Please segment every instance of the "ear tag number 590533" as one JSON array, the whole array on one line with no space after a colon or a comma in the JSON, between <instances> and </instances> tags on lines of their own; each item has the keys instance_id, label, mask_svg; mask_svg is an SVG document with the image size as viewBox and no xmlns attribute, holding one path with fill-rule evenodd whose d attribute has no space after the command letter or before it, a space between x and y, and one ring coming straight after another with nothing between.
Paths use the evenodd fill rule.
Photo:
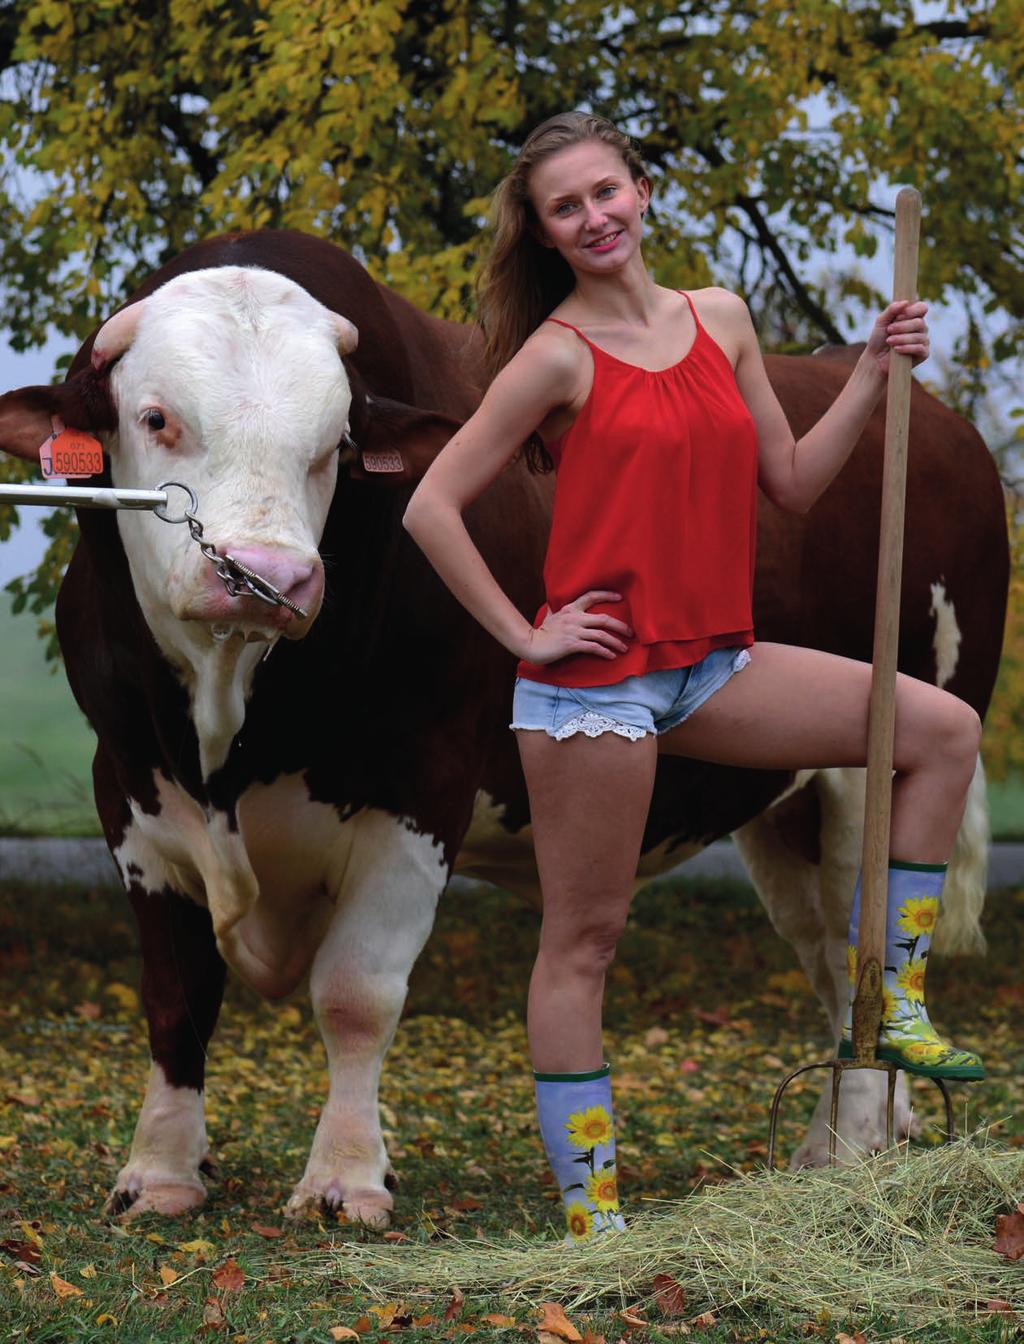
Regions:
<instances>
[{"instance_id":1,"label":"ear tag number 590533","mask_svg":"<svg viewBox=\"0 0 1024 1344\"><path fill-rule=\"evenodd\" d=\"M89 477L103 472L103 457L102 446L98 440L85 432L70 427L57 430L40 445L39 454L42 473L45 479L57 478L72 479Z\"/></svg>"}]
</instances>

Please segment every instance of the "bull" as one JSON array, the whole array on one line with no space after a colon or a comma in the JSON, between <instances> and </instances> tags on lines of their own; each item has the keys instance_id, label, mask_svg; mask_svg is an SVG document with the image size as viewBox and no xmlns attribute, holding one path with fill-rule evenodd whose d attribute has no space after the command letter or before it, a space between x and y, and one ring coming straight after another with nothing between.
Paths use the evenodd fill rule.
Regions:
<instances>
[{"instance_id":1,"label":"bull","mask_svg":"<svg viewBox=\"0 0 1024 1344\"><path fill-rule=\"evenodd\" d=\"M389 1221L393 1180L378 1121L377 1080L403 1005L408 976L453 871L492 881L538 902L525 791L508 719L513 660L452 599L400 525L413 484L481 396L474 330L427 316L378 283L338 247L297 233L265 231L200 242L157 271L80 350L63 385L16 390L0 398L0 449L30 459L58 421L98 435L104 447L104 484L142 488L177 480L195 492L203 542L260 574L287 598L287 606L229 593L190 531L142 514L80 514L80 538L59 594L56 624L71 688L98 737L93 771L97 814L138 920L152 1066L130 1153L109 1198L112 1211L178 1214L202 1204L210 1155L203 1113L204 1059L219 1011L227 966L268 1000L291 994L306 977L329 1062L329 1088L305 1170L287 1204L290 1213L326 1206L378 1227ZM749 771L660 757L638 884L732 831L777 930L792 942L836 1030L846 991L846 922L857 856L858 772ZM945 686L984 713L998 664L1008 565L1002 497L994 465L976 431L915 385L900 669ZM870 658L883 411L877 412L845 470L808 516L784 515L762 500L755 617L760 636ZM537 610L553 483L514 462L467 512L467 526L495 576L524 613ZM947 889L946 945L977 944L985 833L984 782L979 768ZM822 414L848 375L848 352L768 358L769 375L798 437ZM884 1102L864 1072L844 1088L840 1142L850 1152L882 1146ZM824 1097L796 1161L819 1162L826 1146ZM911 1125L904 1091L897 1123Z\"/></svg>"}]
</instances>

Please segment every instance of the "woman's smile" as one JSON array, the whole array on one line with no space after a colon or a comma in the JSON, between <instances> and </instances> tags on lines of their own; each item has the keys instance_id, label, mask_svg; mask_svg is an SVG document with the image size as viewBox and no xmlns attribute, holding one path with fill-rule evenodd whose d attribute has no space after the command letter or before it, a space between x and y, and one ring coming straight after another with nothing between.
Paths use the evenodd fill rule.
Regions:
<instances>
[{"instance_id":1,"label":"woman's smile","mask_svg":"<svg viewBox=\"0 0 1024 1344\"><path fill-rule=\"evenodd\" d=\"M615 245L623 231L621 228L612 232L606 233L592 242L585 244L586 249L595 252L603 253L609 251Z\"/></svg>"}]
</instances>

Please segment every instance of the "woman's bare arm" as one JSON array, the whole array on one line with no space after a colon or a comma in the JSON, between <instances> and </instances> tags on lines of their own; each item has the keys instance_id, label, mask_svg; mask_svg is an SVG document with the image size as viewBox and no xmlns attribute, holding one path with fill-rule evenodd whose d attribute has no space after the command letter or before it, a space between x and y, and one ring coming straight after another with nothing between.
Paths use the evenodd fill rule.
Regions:
<instances>
[{"instance_id":1,"label":"woman's bare arm","mask_svg":"<svg viewBox=\"0 0 1024 1344\"><path fill-rule=\"evenodd\" d=\"M535 630L500 588L473 542L462 519L462 510L482 493L518 449L552 411L571 402L583 368L581 351L555 331L536 332L493 382L477 411L438 455L411 498L402 521L453 594L491 634L516 656L546 663L575 652L591 652L610 658L627 647L613 632L632 634L624 623L607 616L589 615L582 603L615 600L619 594L588 594L547 619L543 630Z\"/></svg>"},{"instance_id":2,"label":"woman's bare arm","mask_svg":"<svg viewBox=\"0 0 1024 1344\"><path fill-rule=\"evenodd\" d=\"M759 485L773 502L789 511L805 513L840 472L886 387L889 351L894 349L910 355L915 365L928 356L928 339L924 318L928 305L921 302L898 301L889 305L876 321L865 348L835 401L817 423L797 442L765 372L763 357L746 306L736 295L728 318L738 342L739 355L735 372L737 384L758 429Z\"/></svg>"}]
</instances>

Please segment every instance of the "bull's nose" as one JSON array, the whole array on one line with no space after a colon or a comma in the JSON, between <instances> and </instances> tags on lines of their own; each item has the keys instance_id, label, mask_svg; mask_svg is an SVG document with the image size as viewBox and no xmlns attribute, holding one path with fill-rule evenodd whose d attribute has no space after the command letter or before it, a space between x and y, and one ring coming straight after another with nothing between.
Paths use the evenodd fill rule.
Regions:
<instances>
[{"instance_id":1,"label":"bull's nose","mask_svg":"<svg viewBox=\"0 0 1024 1344\"><path fill-rule=\"evenodd\" d=\"M229 555L271 584L294 604L309 613L318 605L322 587L322 568L319 561L284 551L266 548L225 544L217 547L220 554Z\"/></svg>"}]
</instances>

